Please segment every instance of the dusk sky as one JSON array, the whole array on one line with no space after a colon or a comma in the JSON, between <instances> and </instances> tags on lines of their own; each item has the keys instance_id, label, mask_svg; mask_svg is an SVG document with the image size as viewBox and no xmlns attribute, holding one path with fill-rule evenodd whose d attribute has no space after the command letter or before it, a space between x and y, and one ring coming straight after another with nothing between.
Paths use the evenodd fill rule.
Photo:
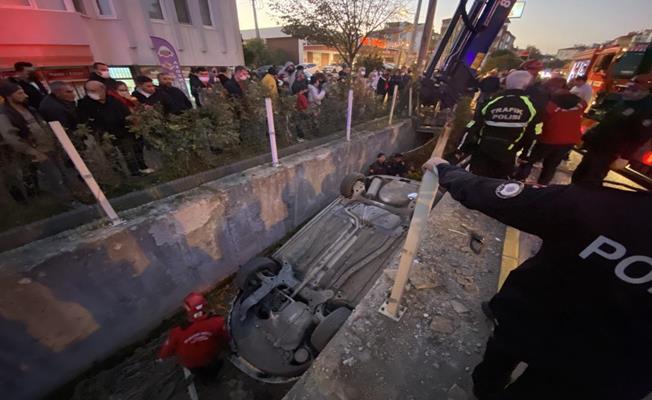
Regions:
<instances>
[{"instance_id":1,"label":"dusk sky","mask_svg":"<svg viewBox=\"0 0 652 400\"><path fill-rule=\"evenodd\" d=\"M510 29L516 36L516 46L523 47L532 44L549 53L556 53L557 49L571 46L575 44L589 44L602 42L632 31L652 28L652 0L527 0L523 18L512 21ZM237 0L241 30L254 28L251 0ZM435 27L438 32L442 19L451 17L459 0L439 0L435 21ZM265 4L268 0L256 0L260 4L258 14L260 27L278 26L269 15ZM420 21L424 21L427 0L423 1ZM416 8L417 0L411 0L412 12Z\"/></svg>"}]
</instances>

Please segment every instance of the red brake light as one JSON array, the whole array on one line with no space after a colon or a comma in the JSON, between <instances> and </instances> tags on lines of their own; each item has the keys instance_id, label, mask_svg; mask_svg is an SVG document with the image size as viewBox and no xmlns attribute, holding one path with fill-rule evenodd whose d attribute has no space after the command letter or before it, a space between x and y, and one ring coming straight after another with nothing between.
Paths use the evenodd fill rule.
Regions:
<instances>
[{"instance_id":1,"label":"red brake light","mask_svg":"<svg viewBox=\"0 0 652 400\"><path fill-rule=\"evenodd\" d=\"M652 166L652 151L647 151L649 152L644 153L642 157L641 158L641 162L646 165L648 166Z\"/></svg>"}]
</instances>

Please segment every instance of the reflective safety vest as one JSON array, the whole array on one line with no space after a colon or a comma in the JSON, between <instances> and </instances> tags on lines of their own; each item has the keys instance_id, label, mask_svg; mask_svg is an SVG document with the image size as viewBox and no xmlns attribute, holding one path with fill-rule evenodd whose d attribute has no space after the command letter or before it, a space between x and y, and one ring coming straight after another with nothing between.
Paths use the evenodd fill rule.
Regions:
<instances>
[{"instance_id":1,"label":"reflective safety vest","mask_svg":"<svg viewBox=\"0 0 652 400\"><path fill-rule=\"evenodd\" d=\"M501 159L505 157L512 157L526 145L531 145L536 135L542 132L542 123L540 119L540 115L531 99L521 90L508 90L491 99L486 103L478 106L474 120L469 123L459 149L468 153L478 151L497 159Z\"/></svg>"}]
</instances>

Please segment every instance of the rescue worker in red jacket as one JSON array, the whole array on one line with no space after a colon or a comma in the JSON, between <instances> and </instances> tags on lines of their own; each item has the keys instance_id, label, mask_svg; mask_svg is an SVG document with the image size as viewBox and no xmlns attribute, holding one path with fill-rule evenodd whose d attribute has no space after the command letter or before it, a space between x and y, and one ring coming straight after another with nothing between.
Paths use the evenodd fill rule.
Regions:
<instances>
[{"instance_id":1,"label":"rescue worker in red jacket","mask_svg":"<svg viewBox=\"0 0 652 400\"><path fill-rule=\"evenodd\" d=\"M207 311L208 303L202 295L197 293L190 293L184 300L184 307L187 314L188 322L184 325L173 328L160 350L159 357L164 358L176 356L178 363L187 368L195 375L204 380L214 377L223 363L218 358L223 349L227 347L229 338L225 326L225 321L222 316L212 315Z\"/></svg>"},{"instance_id":2,"label":"rescue worker in red jacket","mask_svg":"<svg viewBox=\"0 0 652 400\"><path fill-rule=\"evenodd\" d=\"M583 100L566 89L559 89L554 91L543 115L543 131L537 138L536 143L529 153L519 161L520 165L513 178L517 180L525 180L529 175L535 162L543 161L543 167L537 182L542 185L548 185L552 179L558 166L574 145L578 144L581 140L581 124L583 112L587 105ZM526 150L532 147L526 144Z\"/></svg>"}]
</instances>

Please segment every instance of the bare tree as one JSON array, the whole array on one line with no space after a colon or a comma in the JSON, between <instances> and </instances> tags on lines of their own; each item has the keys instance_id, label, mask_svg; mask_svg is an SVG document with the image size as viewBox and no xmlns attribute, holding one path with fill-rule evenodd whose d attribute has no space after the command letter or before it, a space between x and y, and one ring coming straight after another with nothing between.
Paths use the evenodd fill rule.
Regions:
<instances>
[{"instance_id":1,"label":"bare tree","mask_svg":"<svg viewBox=\"0 0 652 400\"><path fill-rule=\"evenodd\" d=\"M299 1L271 0L270 7L276 17L283 25L283 32L296 37L335 48L345 62L351 67L356 56L370 34L379 30L384 27L385 23L405 12L406 0L303 0Z\"/></svg>"}]
</instances>

